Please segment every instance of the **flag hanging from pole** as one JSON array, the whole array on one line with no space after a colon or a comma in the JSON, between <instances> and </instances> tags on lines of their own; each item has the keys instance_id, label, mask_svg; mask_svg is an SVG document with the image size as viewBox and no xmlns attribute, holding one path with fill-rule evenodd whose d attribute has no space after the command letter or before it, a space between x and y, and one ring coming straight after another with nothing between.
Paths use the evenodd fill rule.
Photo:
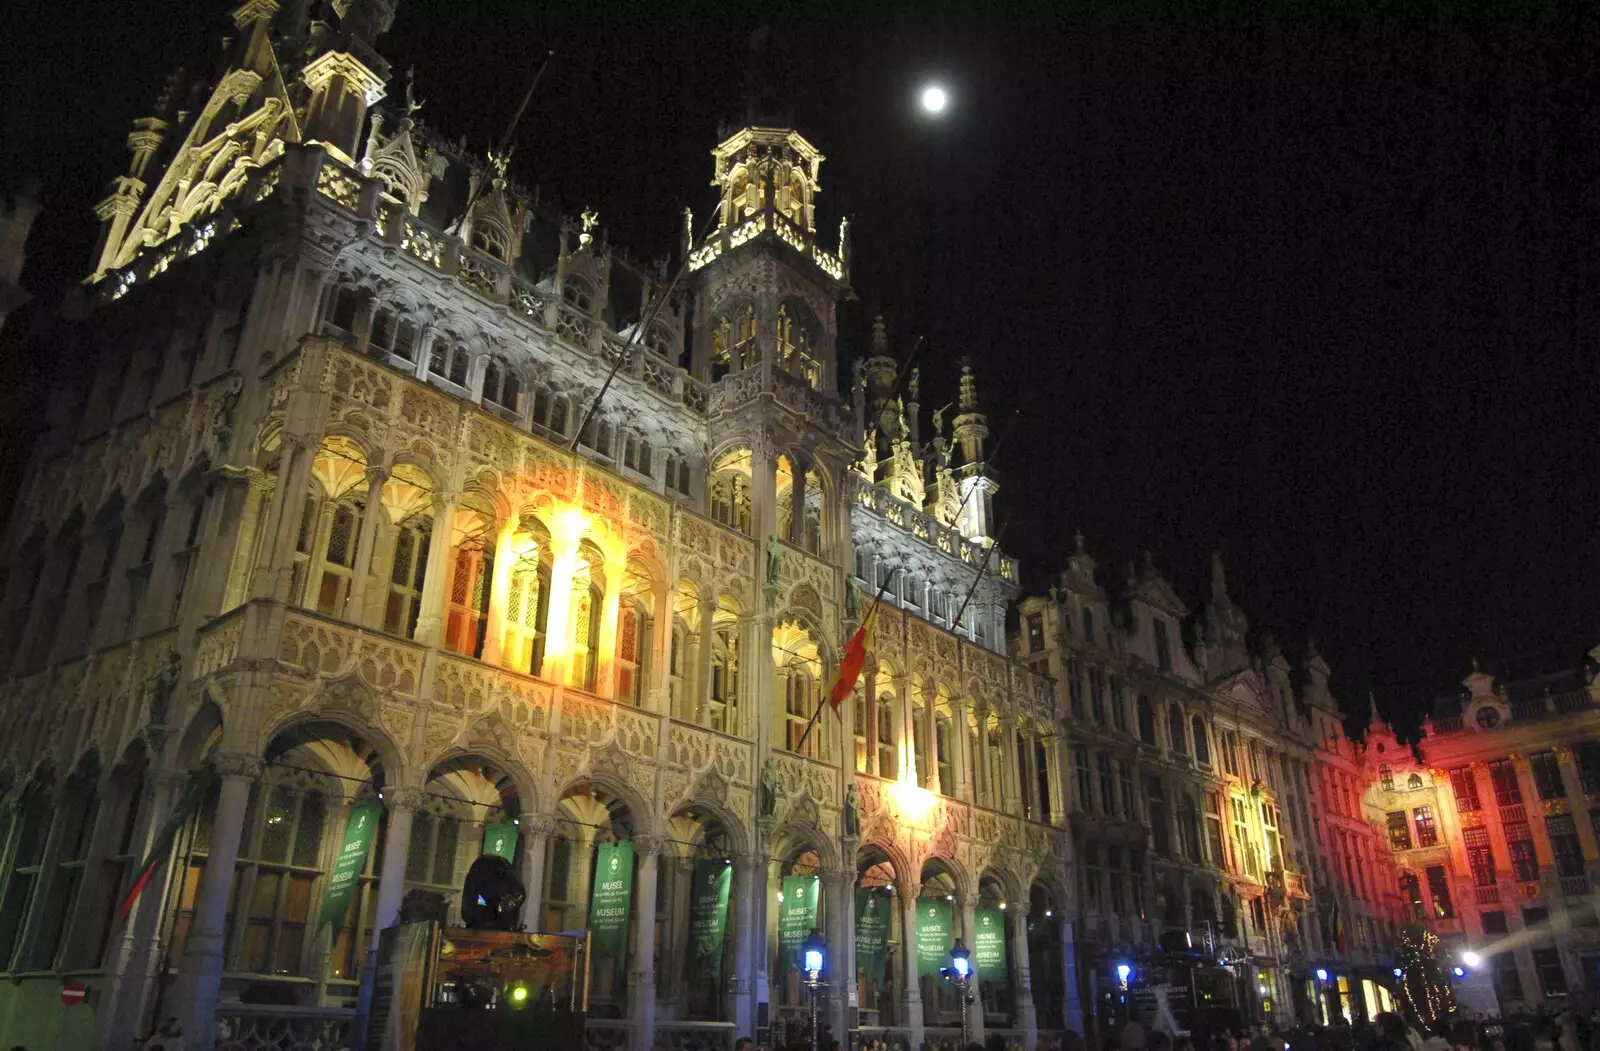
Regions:
<instances>
[{"instance_id":1,"label":"flag hanging from pole","mask_svg":"<svg viewBox=\"0 0 1600 1051\"><path fill-rule=\"evenodd\" d=\"M841 718L840 707L843 701L853 690L862 672L876 611L875 605L846 645L834 681L830 688L828 700L835 715Z\"/></svg>"},{"instance_id":2,"label":"flag hanging from pole","mask_svg":"<svg viewBox=\"0 0 1600 1051\"><path fill-rule=\"evenodd\" d=\"M182 827L200 808L217 779L215 771L208 767L193 774L185 792L161 829L137 872L133 885L119 908L117 919L118 924L123 922L155 872L167 858Z\"/></svg>"}]
</instances>

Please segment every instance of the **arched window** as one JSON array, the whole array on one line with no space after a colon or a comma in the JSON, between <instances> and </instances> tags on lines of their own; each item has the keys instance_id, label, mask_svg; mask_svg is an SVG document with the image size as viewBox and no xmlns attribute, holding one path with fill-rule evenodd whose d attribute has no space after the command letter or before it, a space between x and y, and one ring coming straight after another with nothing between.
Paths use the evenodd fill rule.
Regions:
<instances>
[{"instance_id":1,"label":"arched window","mask_svg":"<svg viewBox=\"0 0 1600 1051\"><path fill-rule=\"evenodd\" d=\"M1194 755L1198 763L1207 764L1211 761L1207 726L1202 717L1196 713L1191 720L1191 726L1193 737Z\"/></svg>"},{"instance_id":2,"label":"arched window","mask_svg":"<svg viewBox=\"0 0 1600 1051\"><path fill-rule=\"evenodd\" d=\"M712 729L728 733L738 733L738 690L739 660L737 630L730 626L714 629L710 692L710 719Z\"/></svg>"},{"instance_id":3,"label":"arched window","mask_svg":"<svg viewBox=\"0 0 1600 1051\"><path fill-rule=\"evenodd\" d=\"M798 751L801 738L815 706L812 701L813 681L808 671L797 665L790 667L786 680L786 707L785 748L791 751ZM813 733L806 739L803 754L816 757L818 733Z\"/></svg>"},{"instance_id":4,"label":"arched window","mask_svg":"<svg viewBox=\"0 0 1600 1051\"><path fill-rule=\"evenodd\" d=\"M585 541L580 548L580 560L587 564L587 571L574 574L573 583L570 651L574 667L580 671L579 680L587 690L594 691L597 675L600 622L605 584L603 555L591 542Z\"/></svg>"},{"instance_id":5,"label":"arched window","mask_svg":"<svg viewBox=\"0 0 1600 1051\"><path fill-rule=\"evenodd\" d=\"M464 346L452 337L441 333L434 338L429 357L429 374L465 388L469 375L470 359Z\"/></svg>"},{"instance_id":6,"label":"arched window","mask_svg":"<svg viewBox=\"0 0 1600 1051\"><path fill-rule=\"evenodd\" d=\"M1154 708L1150 696L1141 693L1137 699L1137 712L1139 735L1141 742L1154 747L1157 743Z\"/></svg>"},{"instance_id":7,"label":"arched window","mask_svg":"<svg viewBox=\"0 0 1600 1051\"><path fill-rule=\"evenodd\" d=\"M241 837L234 880L239 887L253 887L241 930L235 929L239 953L229 969L243 973L304 976L320 965L309 960L314 887L320 877L321 847L329 810L321 777L312 774L270 767L265 777L252 788L247 823ZM232 924L240 923L236 912Z\"/></svg>"},{"instance_id":8,"label":"arched window","mask_svg":"<svg viewBox=\"0 0 1600 1051\"><path fill-rule=\"evenodd\" d=\"M723 471L713 478L711 488L711 508L713 520L748 534L750 526L750 503L748 478L734 471Z\"/></svg>"},{"instance_id":9,"label":"arched window","mask_svg":"<svg viewBox=\"0 0 1600 1051\"><path fill-rule=\"evenodd\" d=\"M868 772L868 721L869 715L862 691L858 687L853 698L853 735L855 750L855 772L864 774Z\"/></svg>"},{"instance_id":10,"label":"arched window","mask_svg":"<svg viewBox=\"0 0 1600 1051\"><path fill-rule=\"evenodd\" d=\"M483 401L513 411L517 411L520 392L520 380L515 371L509 364L500 359L492 357L486 362L483 389Z\"/></svg>"},{"instance_id":11,"label":"arched window","mask_svg":"<svg viewBox=\"0 0 1600 1051\"><path fill-rule=\"evenodd\" d=\"M652 464L651 445L639 434L630 430L625 432L623 440L623 466L649 477L652 473Z\"/></svg>"},{"instance_id":12,"label":"arched window","mask_svg":"<svg viewBox=\"0 0 1600 1051\"><path fill-rule=\"evenodd\" d=\"M897 759L897 726L898 704L895 695L885 690L880 696L876 708L878 776L892 780L898 778Z\"/></svg>"},{"instance_id":13,"label":"arched window","mask_svg":"<svg viewBox=\"0 0 1600 1051\"><path fill-rule=\"evenodd\" d=\"M481 534L463 542L456 551L451 570L445 638L445 648L475 658L481 656L487 623L495 550L487 536Z\"/></svg>"},{"instance_id":14,"label":"arched window","mask_svg":"<svg viewBox=\"0 0 1600 1051\"><path fill-rule=\"evenodd\" d=\"M1384 764L1380 766L1379 774L1381 786L1384 791L1393 791L1395 787L1394 775L1392 768L1389 764Z\"/></svg>"},{"instance_id":15,"label":"arched window","mask_svg":"<svg viewBox=\"0 0 1600 1051\"><path fill-rule=\"evenodd\" d=\"M695 715L685 693L683 681L684 627L681 618L675 617L672 626L669 648L668 684L670 708L681 720L692 721Z\"/></svg>"},{"instance_id":16,"label":"arched window","mask_svg":"<svg viewBox=\"0 0 1600 1051\"><path fill-rule=\"evenodd\" d=\"M975 719L969 717L966 729L966 737L969 783L971 787L971 798L976 803L987 806L987 800L982 796L979 774L983 751Z\"/></svg>"},{"instance_id":17,"label":"arched window","mask_svg":"<svg viewBox=\"0 0 1600 1051\"><path fill-rule=\"evenodd\" d=\"M926 731L926 710L922 701L918 699L913 702L912 719L914 761L917 783L920 787L927 788L931 787L931 774Z\"/></svg>"},{"instance_id":18,"label":"arched window","mask_svg":"<svg viewBox=\"0 0 1600 1051\"><path fill-rule=\"evenodd\" d=\"M402 315L392 306L383 306L375 316L369 346L374 351L389 354L410 362L415 360L418 338L418 330L414 321Z\"/></svg>"},{"instance_id":19,"label":"arched window","mask_svg":"<svg viewBox=\"0 0 1600 1051\"><path fill-rule=\"evenodd\" d=\"M939 788L943 795L954 796L956 788L951 760L951 742L950 721L948 715L940 714L936 717L935 730L935 744L937 761Z\"/></svg>"},{"instance_id":20,"label":"arched window","mask_svg":"<svg viewBox=\"0 0 1600 1051\"><path fill-rule=\"evenodd\" d=\"M479 252L499 262L505 262L507 258L507 245L508 241L505 231L496 224L480 220L473 223L472 232L472 247Z\"/></svg>"},{"instance_id":21,"label":"arched window","mask_svg":"<svg viewBox=\"0 0 1600 1051\"><path fill-rule=\"evenodd\" d=\"M413 639L420 610L420 601L425 579L433 522L428 518L414 517L402 522L397 528L388 595L385 609L384 632Z\"/></svg>"},{"instance_id":22,"label":"arched window","mask_svg":"<svg viewBox=\"0 0 1600 1051\"><path fill-rule=\"evenodd\" d=\"M736 338L731 354L733 370L738 370L752 366L759 360L757 345L758 322L753 305L746 303L737 318Z\"/></svg>"},{"instance_id":23,"label":"arched window","mask_svg":"<svg viewBox=\"0 0 1600 1051\"><path fill-rule=\"evenodd\" d=\"M664 476L664 487L669 492L675 492L684 496L690 495L690 470L688 460L675 453L669 453L666 458Z\"/></svg>"},{"instance_id":24,"label":"arched window","mask_svg":"<svg viewBox=\"0 0 1600 1051\"><path fill-rule=\"evenodd\" d=\"M589 285L581 278L575 275L569 275L565 280L563 286L563 297L565 301L580 311L586 314L591 311L592 295Z\"/></svg>"},{"instance_id":25,"label":"arched window","mask_svg":"<svg viewBox=\"0 0 1600 1051\"><path fill-rule=\"evenodd\" d=\"M732 326L726 316L717 316L711 330L711 349L710 360L712 381L718 380L732 369Z\"/></svg>"},{"instance_id":26,"label":"arched window","mask_svg":"<svg viewBox=\"0 0 1600 1051\"><path fill-rule=\"evenodd\" d=\"M77 911L85 877L92 831L97 808L98 765L91 761L68 781L54 809L54 831L61 848L56 856L53 876L41 884L41 900L31 907L37 935L30 939L17 965L20 970L46 970L58 965L64 952L69 920Z\"/></svg>"},{"instance_id":27,"label":"arched window","mask_svg":"<svg viewBox=\"0 0 1600 1051\"><path fill-rule=\"evenodd\" d=\"M552 559L549 533L537 519L524 516L513 538L511 555L514 559L507 597L505 645L502 652L508 666L515 670L534 675L541 674L548 627L549 588Z\"/></svg>"},{"instance_id":28,"label":"arched window","mask_svg":"<svg viewBox=\"0 0 1600 1051\"><path fill-rule=\"evenodd\" d=\"M564 435L567 424L568 408L566 396L554 393L548 386L540 385L534 388L531 423L555 434Z\"/></svg>"},{"instance_id":29,"label":"arched window","mask_svg":"<svg viewBox=\"0 0 1600 1051\"><path fill-rule=\"evenodd\" d=\"M343 616L353 582L356 553L363 511L358 501L352 500L334 506L331 514L325 516L325 533L322 543L323 554L320 579L317 587L315 607L318 612L330 616Z\"/></svg>"},{"instance_id":30,"label":"arched window","mask_svg":"<svg viewBox=\"0 0 1600 1051\"><path fill-rule=\"evenodd\" d=\"M1169 728L1170 746L1174 754L1187 755L1189 751L1186 736L1185 719L1181 708L1174 704L1169 710Z\"/></svg>"},{"instance_id":31,"label":"arched window","mask_svg":"<svg viewBox=\"0 0 1600 1051\"><path fill-rule=\"evenodd\" d=\"M642 604L636 599L629 599L619 607L616 653L617 666L616 677L616 698L638 705L642 702L649 635L649 619Z\"/></svg>"},{"instance_id":32,"label":"arched window","mask_svg":"<svg viewBox=\"0 0 1600 1051\"><path fill-rule=\"evenodd\" d=\"M361 290L354 286L342 285L335 288L328 301L327 320L334 326L348 333L353 333L356 325L356 318L362 295Z\"/></svg>"}]
</instances>

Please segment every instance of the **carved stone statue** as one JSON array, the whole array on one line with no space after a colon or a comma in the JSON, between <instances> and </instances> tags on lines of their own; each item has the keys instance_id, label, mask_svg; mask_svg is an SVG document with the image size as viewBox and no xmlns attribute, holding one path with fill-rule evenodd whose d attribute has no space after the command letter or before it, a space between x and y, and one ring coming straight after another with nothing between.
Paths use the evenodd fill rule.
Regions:
<instances>
[{"instance_id":1,"label":"carved stone statue","mask_svg":"<svg viewBox=\"0 0 1600 1051\"><path fill-rule=\"evenodd\" d=\"M153 725L166 725L170 708L171 699L181 676L181 660L175 651L169 648L164 652L156 669L145 683L149 706L149 722Z\"/></svg>"},{"instance_id":2,"label":"carved stone statue","mask_svg":"<svg viewBox=\"0 0 1600 1051\"><path fill-rule=\"evenodd\" d=\"M760 783L760 817L773 817L776 811L778 786L775 762L772 758L768 758L763 765Z\"/></svg>"},{"instance_id":3,"label":"carved stone statue","mask_svg":"<svg viewBox=\"0 0 1600 1051\"><path fill-rule=\"evenodd\" d=\"M767 541L767 558L765 570L765 587L778 587L780 578L782 551L782 546L777 534L769 534Z\"/></svg>"},{"instance_id":4,"label":"carved stone statue","mask_svg":"<svg viewBox=\"0 0 1600 1051\"><path fill-rule=\"evenodd\" d=\"M861 597L860 590L853 577L847 583L845 598L845 616L847 620L854 621L858 620L861 612L860 603Z\"/></svg>"},{"instance_id":5,"label":"carved stone statue","mask_svg":"<svg viewBox=\"0 0 1600 1051\"><path fill-rule=\"evenodd\" d=\"M842 816L843 820L844 836L849 837L859 837L860 830L859 799L856 783L852 780L847 789Z\"/></svg>"}]
</instances>

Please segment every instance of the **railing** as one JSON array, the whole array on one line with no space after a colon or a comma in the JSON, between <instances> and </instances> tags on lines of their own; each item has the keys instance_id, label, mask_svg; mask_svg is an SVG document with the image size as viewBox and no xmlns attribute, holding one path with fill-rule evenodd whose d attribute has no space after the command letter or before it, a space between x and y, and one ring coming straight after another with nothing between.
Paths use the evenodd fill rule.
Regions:
<instances>
[{"instance_id":1,"label":"railing","mask_svg":"<svg viewBox=\"0 0 1600 1051\"><path fill-rule=\"evenodd\" d=\"M735 1034L733 1023L723 1022L656 1022L653 1047L670 1049L674 1051L730 1051Z\"/></svg>"},{"instance_id":2,"label":"railing","mask_svg":"<svg viewBox=\"0 0 1600 1051\"><path fill-rule=\"evenodd\" d=\"M1452 715L1438 718L1431 720L1431 733L1437 734L1457 732L1464 728L1464 718L1460 715Z\"/></svg>"},{"instance_id":3,"label":"railing","mask_svg":"<svg viewBox=\"0 0 1600 1051\"><path fill-rule=\"evenodd\" d=\"M632 1026L630 1022L621 1020L600 1020L590 1019L586 1022L583 1047L585 1051L626 1051L629 1045Z\"/></svg>"},{"instance_id":4,"label":"railing","mask_svg":"<svg viewBox=\"0 0 1600 1051\"><path fill-rule=\"evenodd\" d=\"M1498 886L1481 886L1474 888L1476 904L1480 905L1497 904L1501 898Z\"/></svg>"},{"instance_id":5,"label":"railing","mask_svg":"<svg viewBox=\"0 0 1600 1051\"><path fill-rule=\"evenodd\" d=\"M1499 808L1500 817L1502 824L1526 821L1526 812L1523 804L1516 804L1504 805Z\"/></svg>"},{"instance_id":6,"label":"railing","mask_svg":"<svg viewBox=\"0 0 1600 1051\"><path fill-rule=\"evenodd\" d=\"M353 1046L356 1011L351 1009L223 1004L218 1007L218 1029L215 1045L216 1051L336 1051Z\"/></svg>"},{"instance_id":7,"label":"railing","mask_svg":"<svg viewBox=\"0 0 1600 1051\"><path fill-rule=\"evenodd\" d=\"M1563 895L1570 897L1578 897L1587 896L1589 892L1589 881L1586 875L1566 876L1560 877L1560 884Z\"/></svg>"},{"instance_id":8,"label":"railing","mask_svg":"<svg viewBox=\"0 0 1600 1051\"><path fill-rule=\"evenodd\" d=\"M1591 710L1596 707L1595 701L1587 689L1579 689L1554 695L1550 699L1555 712L1562 714Z\"/></svg>"}]
</instances>

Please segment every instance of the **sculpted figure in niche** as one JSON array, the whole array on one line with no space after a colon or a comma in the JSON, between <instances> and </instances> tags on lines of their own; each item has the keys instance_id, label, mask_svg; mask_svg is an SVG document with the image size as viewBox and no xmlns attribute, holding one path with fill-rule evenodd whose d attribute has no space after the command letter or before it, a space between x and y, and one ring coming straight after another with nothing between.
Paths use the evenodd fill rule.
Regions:
<instances>
[{"instance_id":1,"label":"sculpted figure in niche","mask_svg":"<svg viewBox=\"0 0 1600 1051\"><path fill-rule=\"evenodd\" d=\"M772 758L768 758L763 765L760 784L760 817L771 817L775 815L777 798L777 779L775 762Z\"/></svg>"},{"instance_id":2,"label":"sculpted figure in niche","mask_svg":"<svg viewBox=\"0 0 1600 1051\"><path fill-rule=\"evenodd\" d=\"M844 836L849 837L859 837L860 830L859 809L859 797L856 784L852 781L847 788L843 811L843 818Z\"/></svg>"},{"instance_id":3,"label":"sculpted figure in niche","mask_svg":"<svg viewBox=\"0 0 1600 1051\"><path fill-rule=\"evenodd\" d=\"M767 542L767 560L765 570L765 586L770 587L777 587L779 583L782 553L782 546L777 534L769 534Z\"/></svg>"}]
</instances>

